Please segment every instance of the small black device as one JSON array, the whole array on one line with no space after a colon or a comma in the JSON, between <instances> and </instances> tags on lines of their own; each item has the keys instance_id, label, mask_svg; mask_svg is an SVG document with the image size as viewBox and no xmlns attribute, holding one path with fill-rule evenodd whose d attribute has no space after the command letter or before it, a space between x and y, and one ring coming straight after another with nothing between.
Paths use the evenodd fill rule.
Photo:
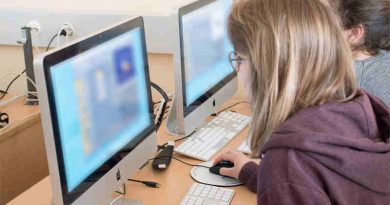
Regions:
<instances>
[{"instance_id":1,"label":"small black device","mask_svg":"<svg viewBox=\"0 0 390 205\"><path fill-rule=\"evenodd\" d=\"M2 128L9 124L9 118L8 114L4 112L4 113L0 111L0 128Z\"/></svg>"},{"instance_id":2,"label":"small black device","mask_svg":"<svg viewBox=\"0 0 390 205\"><path fill-rule=\"evenodd\" d=\"M167 144L159 153L154 159L152 163L152 167L155 169L159 170L163 170L167 168L169 165L171 161L174 147L174 143L173 141L169 141Z\"/></svg>"},{"instance_id":3,"label":"small black device","mask_svg":"<svg viewBox=\"0 0 390 205\"><path fill-rule=\"evenodd\" d=\"M230 168L234 167L234 163L231 163L233 162L222 160L224 161L221 161L215 165L209 168L209 172L219 175L221 175L220 173L220 169L223 168Z\"/></svg>"}]
</instances>

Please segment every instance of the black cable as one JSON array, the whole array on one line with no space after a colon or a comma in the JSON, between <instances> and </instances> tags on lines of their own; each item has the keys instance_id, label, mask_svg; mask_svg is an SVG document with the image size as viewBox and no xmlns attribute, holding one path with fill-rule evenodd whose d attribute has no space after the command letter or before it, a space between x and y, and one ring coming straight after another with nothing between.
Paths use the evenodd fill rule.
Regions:
<instances>
[{"instance_id":1,"label":"black cable","mask_svg":"<svg viewBox=\"0 0 390 205\"><path fill-rule=\"evenodd\" d=\"M188 135L184 137L174 140L174 142L177 142L192 136L197 130L196 128L195 130Z\"/></svg>"},{"instance_id":2,"label":"black cable","mask_svg":"<svg viewBox=\"0 0 390 205\"><path fill-rule=\"evenodd\" d=\"M50 41L46 48L46 51L48 51L50 47L50 46L53 41L58 35L59 34L55 34Z\"/></svg>"},{"instance_id":3,"label":"black cable","mask_svg":"<svg viewBox=\"0 0 390 205\"><path fill-rule=\"evenodd\" d=\"M172 141L177 142L183 140L192 136L197 130L196 128L193 132L186 136L178 139ZM164 148L168 143L168 142L165 143L161 145L158 145L158 148L159 150Z\"/></svg>"},{"instance_id":4,"label":"black cable","mask_svg":"<svg viewBox=\"0 0 390 205\"><path fill-rule=\"evenodd\" d=\"M234 104L227 107L217 112L217 114L218 114L229 109L238 105L242 103L246 103L251 104L249 102L243 101L239 101L241 102L234 103Z\"/></svg>"},{"instance_id":5,"label":"black cable","mask_svg":"<svg viewBox=\"0 0 390 205\"><path fill-rule=\"evenodd\" d=\"M195 167L203 167L208 169L211 168L203 165L196 165L185 162L175 157L172 157L172 159L174 159L184 164Z\"/></svg>"},{"instance_id":6,"label":"black cable","mask_svg":"<svg viewBox=\"0 0 390 205\"><path fill-rule=\"evenodd\" d=\"M6 95L7 93L8 95L8 91L11 86L20 76L26 72L26 69L24 70L9 83L6 89L7 90L2 91L4 90L0 90L0 92L2 95L0 96L0 100L2 100ZM50 41L46 48L46 51L48 51L50 47L50 46L53 41L58 35L59 34L55 34Z\"/></svg>"},{"instance_id":7,"label":"black cable","mask_svg":"<svg viewBox=\"0 0 390 205\"><path fill-rule=\"evenodd\" d=\"M157 115L157 121L155 127L156 125L156 131L158 130L161 125L163 120L163 116L165 112L166 106L168 102L169 98L165 91L160 87L156 84L152 82L150 82L151 86L155 89L161 94L165 101L163 104L162 108L161 109L161 113L158 117Z\"/></svg>"},{"instance_id":8,"label":"black cable","mask_svg":"<svg viewBox=\"0 0 390 205\"><path fill-rule=\"evenodd\" d=\"M153 102L154 105L162 103L160 102L162 101L160 101ZM172 101L172 98L169 98L168 102Z\"/></svg>"},{"instance_id":9,"label":"black cable","mask_svg":"<svg viewBox=\"0 0 390 205\"><path fill-rule=\"evenodd\" d=\"M175 157L171 156L171 158L176 160L186 165L196 167L201 167L209 169L211 168L203 165L196 165L185 162ZM197 182L199 183L207 185L218 186L217 185L205 183L202 182ZM237 186L241 186L243 184L239 184L235 185L229 185L229 187ZM157 159L159 159L157 158L152 158L147 161L148 162L152 160ZM138 182L143 183L139 181L137 181L139 180L135 180L133 181ZM217 187L226 187L224 186L219 186ZM159 158L163 158L164 157L159 157ZM130 180L128 181L132 181L134 180ZM169 156L164 156L167 157Z\"/></svg>"},{"instance_id":10,"label":"black cable","mask_svg":"<svg viewBox=\"0 0 390 205\"><path fill-rule=\"evenodd\" d=\"M8 85L6 89L3 91L3 90L1 91L2 95L1 97L0 95L0 100L2 100L8 93L9 89L12 85L20 76L26 72L26 70L24 70L12 80L11 81Z\"/></svg>"},{"instance_id":11,"label":"black cable","mask_svg":"<svg viewBox=\"0 0 390 205\"><path fill-rule=\"evenodd\" d=\"M197 130L196 128L193 132L186 136L178 139L172 141L177 142L183 140L193 135ZM161 145L157 145L157 150L158 148L157 152L162 149L166 147L165 146L169 143L167 142ZM130 150L124 149L123 148L122 152L130 152ZM144 166L140 167L143 168L143 167Z\"/></svg>"},{"instance_id":12,"label":"black cable","mask_svg":"<svg viewBox=\"0 0 390 205\"><path fill-rule=\"evenodd\" d=\"M161 156L163 157L158 157L149 159L148 161L154 160L154 159L169 158L174 159L180 162L189 166L198 167L202 167L210 169L208 168L211 168L203 165L198 165L192 164L182 161L182 160L172 156Z\"/></svg>"},{"instance_id":13,"label":"black cable","mask_svg":"<svg viewBox=\"0 0 390 205\"><path fill-rule=\"evenodd\" d=\"M158 188L162 187L160 186L162 185L156 182L150 181L144 181L132 179L128 179L128 181L137 182L137 183L141 183L149 187Z\"/></svg>"},{"instance_id":14,"label":"black cable","mask_svg":"<svg viewBox=\"0 0 390 205\"><path fill-rule=\"evenodd\" d=\"M156 101L158 102L153 102L153 107L157 107L162 101ZM168 103L172 101L172 98L169 98ZM169 107L168 105L166 109L170 108Z\"/></svg>"},{"instance_id":15,"label":"black cable","mask_svg":"<svg viewBox=\"0 0 390 205\"><path fill-rule=\"evenodd\" d=\"M123 192L118 191L114 191L117 193L122 195L126 195L126 187L124 183L123 184Z\"/></svg>"}]
</instances>

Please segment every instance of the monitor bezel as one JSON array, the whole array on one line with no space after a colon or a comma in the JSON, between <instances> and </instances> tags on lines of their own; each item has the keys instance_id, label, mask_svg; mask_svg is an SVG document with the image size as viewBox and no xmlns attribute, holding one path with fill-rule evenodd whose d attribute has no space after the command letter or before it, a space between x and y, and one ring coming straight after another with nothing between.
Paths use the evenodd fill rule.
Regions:
<instances>
[{"instance_id":1,"label":"monitor bezel","mask_svg":"<svg viewBox=\"0 0 390 205\"><path fill-rule=\"evenodd\" d=\"M199 107L231 81L238 75L232 67L232 72L204 93L193 102L187 106L186 91L186 87L185 80L186 82L185 69L186 69L185 64L184 50L183 31L183 27L182 20L183 16L215 2L219 1L221 0L199 0L184 6L178 9L179 35L180 52L181 70L181 79L182 89L183 105L182 103L184 114L183 112L185 118L189 115ZM228 58L228 56L225 57Z\"/></svg>"},{"instance_id":2,"label":"monitor bezel","mask_svg":"<svg viewBox=\"0 0 390 205\"><path fill-rule=\"evenodd\" d=\"M107 173L118 164L136 147L141 143L155 131L153 116L152 100L150 88L149 83L150 85L149 69L147 53L145 37L144 25L142 16L137 18L130 20L99 33L56 51L45 56L43 60L44 76L46 83L46 87L49 106L49 110L52 123L52 128L55 145L55 149L57 158L59 175L61 187L63 203L66 204L70 204L74 202L85 192L102 178ZM115 38L136 28L139 28L141 32L141 38L144 60L145 77L147 96L149 105L148 107L150 119L150 125L142 131L129 143L111 157L96 170L92 173L81 183L70 192L68 192L68 187L66 179L66 172L64 168L64 163L57 115L53 89L51 75L52 66L82 53ZM101 171L103 167L105 171Z\"/></svg>"}]
</instances>

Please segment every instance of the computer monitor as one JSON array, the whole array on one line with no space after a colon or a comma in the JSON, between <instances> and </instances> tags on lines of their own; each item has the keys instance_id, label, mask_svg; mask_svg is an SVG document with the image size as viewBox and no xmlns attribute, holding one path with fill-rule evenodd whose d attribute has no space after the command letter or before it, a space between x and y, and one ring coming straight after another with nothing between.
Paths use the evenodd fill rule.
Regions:
<instances>
[{"instance_id":1,"label":"computer monitor","mask_svg":"<svg viewBox=\"0 0 390 205\"><path fill-rule=\"evenodd\" d=\"M175 74L175 94L174 105L170 112L168 117L167 128L168 132L172 134L187 135L202 124L209 115L215 112L217 108L235 94L237 87L237 76L230 64L228 58L229 52L233 51L233 47L229 39L227 31L227 21L233 1L231 0L200 0L177 9L177 28L175 28L178 40L175 46L174 56Z\"/></svg>"},{"instance_id":2,"label":"computer monitor","mask_svg":"<svg viewBox=\"0 0 390 205\"><path fill-rule=\"evenodd\" d=\"M109 204L113 199L114 191L123 185L131 175L155 153L157 147L152 108L147 56L142 18L138 17L103 30L95 34L39 57L34 62L37 81L43 127L51 180L54 205L73 204L81 205L92 204Z\"/></svg>"}]
</instances>

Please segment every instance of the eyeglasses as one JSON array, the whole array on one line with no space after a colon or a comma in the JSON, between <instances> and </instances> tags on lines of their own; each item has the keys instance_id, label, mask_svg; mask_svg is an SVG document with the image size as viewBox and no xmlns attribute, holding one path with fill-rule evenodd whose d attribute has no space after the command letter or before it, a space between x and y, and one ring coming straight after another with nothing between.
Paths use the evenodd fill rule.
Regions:
<instances>
[{"instance_id":1,"label":"eyeglasses","mask_svg":"<svg viewBox=\"0 0 390 205\"><path fill-rule=\"evenodd\" d=\"M245 60L245 59L239 56L238 55L236 52L233 51L229 53L229 60L231 65L234 71L239 72L240 66L241 65L243 60Z\"/></svg>"}]
</instances>

